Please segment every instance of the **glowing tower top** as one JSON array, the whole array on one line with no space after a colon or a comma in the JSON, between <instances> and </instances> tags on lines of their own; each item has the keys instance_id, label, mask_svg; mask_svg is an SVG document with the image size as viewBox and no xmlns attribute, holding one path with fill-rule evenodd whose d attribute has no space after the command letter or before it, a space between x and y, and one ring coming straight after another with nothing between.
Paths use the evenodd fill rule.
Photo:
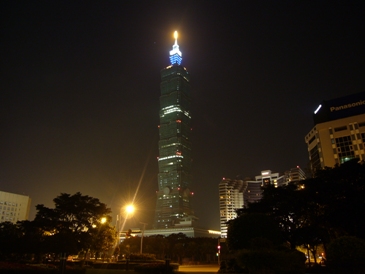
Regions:
<instances>
[{"instance_id":1,"label":"glowing tower top","mask_svg":"<svg viewBox=\"0 0 365 274\"><path fill-rule=\"evenodd\" d=\"M182 54L180 50L179 49L179 45L177 43L178 32L176 31L174 32L175 44L174 43L173 48L170 52L170 61L171 65L172 65L176 64L181 65L182 58Z\"/></svg>"}]
</instances>

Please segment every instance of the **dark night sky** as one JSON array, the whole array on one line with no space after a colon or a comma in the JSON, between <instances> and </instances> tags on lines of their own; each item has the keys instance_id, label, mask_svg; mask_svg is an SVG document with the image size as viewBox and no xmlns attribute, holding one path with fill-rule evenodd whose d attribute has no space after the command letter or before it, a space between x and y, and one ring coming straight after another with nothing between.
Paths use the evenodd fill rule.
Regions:
<instances>
[{"instance_id":1,"label":"dark night sky","mask_svg":"<svg viewBox=\"0 0 365 274\"><path fill-rule=\"evenodd\" d=\"M257 1L250 1L127 1L69 1L1 1L1 11L0 190L29 195L32 199L31 219L35 218L35 204L53 205L52 199L61 193L80 193L98 198L112 208L114 217L119 212L119 208L133 197L139 181L141 185L136 197L138 210L133 221L152 223L157 185L157 173L160 70L169 65L168 54L174 42L173 31L179 30L178 42L183 55L183 64L191 74L194 102L193 110L194 208L201 227L219 229L218 185L222 177L255 176L265 169L281 173L299 164L304 169L309 163L304 137L313 126L312 113L321 101L363 91L365 78L364 1Z\"/></svg>"}]
</instances>

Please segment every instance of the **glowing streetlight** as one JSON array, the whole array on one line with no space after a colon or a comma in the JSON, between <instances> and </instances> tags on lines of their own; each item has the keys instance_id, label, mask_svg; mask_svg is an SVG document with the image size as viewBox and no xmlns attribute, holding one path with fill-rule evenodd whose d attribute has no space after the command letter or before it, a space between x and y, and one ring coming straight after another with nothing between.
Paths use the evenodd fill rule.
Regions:
<instances>
[{"instance_id":1,"label":"glowing streetlight","mask_svg":"<svg viewBox=\"0 0 365 274\"><path fill-rule=\"evenodd\" d=\"M132 214L133 213L135 209L133 205L127 205L125 209L127 214Z\"/></svg>"},{"instance_id":2,"label":"glowing streetlight","mask_svg":"<svg viewBox=\"0 0 365 274\"><path fill-rule=\"evenodd\" d=\"M108 218L104 217L102 218L101 219L101 224L102 224L106 223L107 219Z\"/></svg>"}]
</instances>

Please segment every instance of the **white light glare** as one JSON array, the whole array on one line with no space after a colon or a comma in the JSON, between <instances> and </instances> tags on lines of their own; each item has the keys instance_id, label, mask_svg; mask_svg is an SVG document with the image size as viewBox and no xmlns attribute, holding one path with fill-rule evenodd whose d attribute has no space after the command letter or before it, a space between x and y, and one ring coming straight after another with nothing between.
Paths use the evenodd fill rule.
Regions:
<instances>
[{"instance_id":1,"label":"white light glare","mask_svg":"<svg viewBox=\"0 0 365 274\"><path fill-rule=\"evenodd\" d=\"M317 113L320 109L322 106L323 105L319 105L315 111L314 110L314 114L318 114Z\"/></svg>"}]
</instances>

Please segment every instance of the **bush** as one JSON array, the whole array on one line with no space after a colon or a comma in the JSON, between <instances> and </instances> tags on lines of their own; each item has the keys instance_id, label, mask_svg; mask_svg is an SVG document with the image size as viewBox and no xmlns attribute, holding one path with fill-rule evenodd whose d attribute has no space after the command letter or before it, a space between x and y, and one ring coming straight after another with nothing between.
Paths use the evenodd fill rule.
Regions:
<instances>
[{"instance_id":1,"label":"bush","mask_svg":"<svg viewBox=\"0 0 365 274\"><path fill-rule=\"evenodd\" d=\"M130 261L143 260L143 261L156 260L156 258L155 254L139 253L133 253L129 255L129 259Z\"/></svg>"},{"instance_id":2,"label":"bush","mask_svg":"<svg viewBox=\"0 0 365 274\"><path fill-rule=\"evenodd\" d=\"M235 258L227 258L227 260L223 261L221 261L220 266L218 273L248 273L248 272L241 268L237 263Z\"/></svg>"},{"instance_id":3,"label":"bush","mask_svg":"<svg viewBox=\"0 0 365 274\"><path fill-rule=\"evenodd\" d=\"M331 269L336 273L365 273L365 241L362 239L350 236L345 236L337 239L333 241L328 245L327 252L327 263L330 269Z\"/></svg>"},{"instance_id":4,"label":"bush","mask_svg":"<svg viewBox=\"0 0 365 274\"><path fill-rule=\"evenodd\" d=\"M305 273L305 261L306 259L304 254L298 251L294 250L285 250L266 249L268 250L263 249L261 250L242 250L238 253L237 257L237 261L238 265L245 269L249 271L249 273L256 274L264 273L267 274L294 274Z\"/></svg>"}]
</instances>

